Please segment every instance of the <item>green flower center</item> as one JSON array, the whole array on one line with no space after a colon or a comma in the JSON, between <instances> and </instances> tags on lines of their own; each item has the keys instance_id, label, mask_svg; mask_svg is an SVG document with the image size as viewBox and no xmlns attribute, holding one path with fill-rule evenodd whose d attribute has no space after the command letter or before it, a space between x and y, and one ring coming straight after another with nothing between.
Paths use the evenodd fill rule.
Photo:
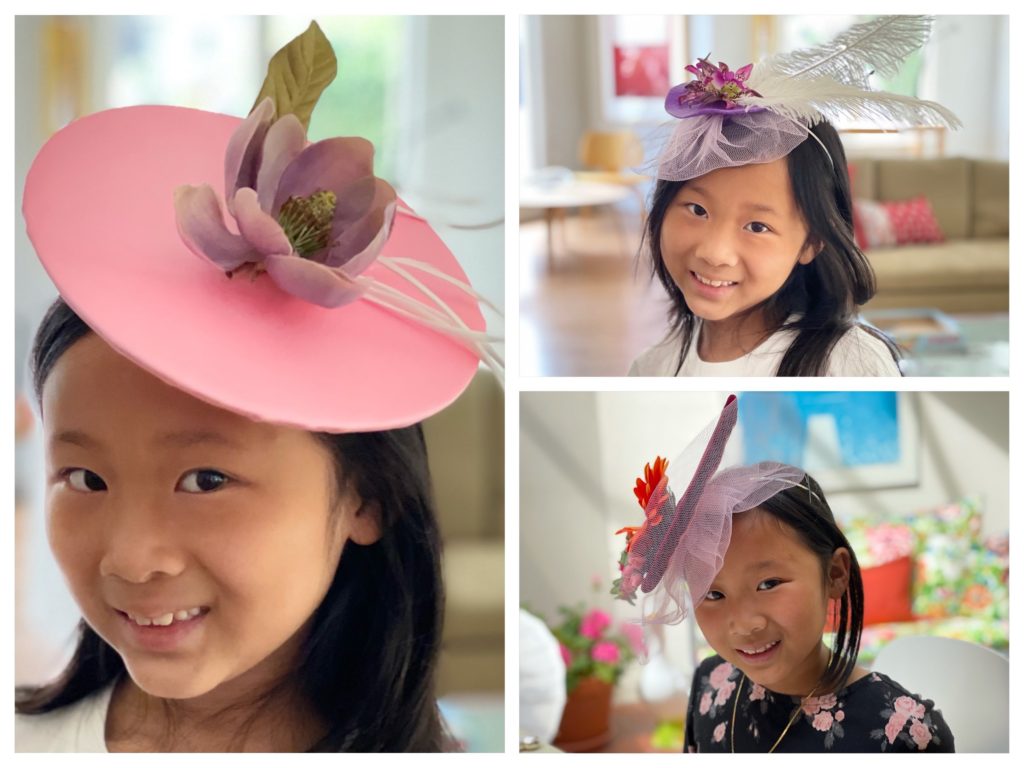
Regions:
<instances>
[{"instance_id":1,"label":"green flower center","mask_svg":"<svg viewBox=\"0 0 1024 768\"><path fill-rule=\"evenodd\" d=\"M337 197L333 191L318 191L307 197L291 197L282 205L278 220L296 253L306 259L325 248L329 245Z\"/></svg>"}]
</instances>

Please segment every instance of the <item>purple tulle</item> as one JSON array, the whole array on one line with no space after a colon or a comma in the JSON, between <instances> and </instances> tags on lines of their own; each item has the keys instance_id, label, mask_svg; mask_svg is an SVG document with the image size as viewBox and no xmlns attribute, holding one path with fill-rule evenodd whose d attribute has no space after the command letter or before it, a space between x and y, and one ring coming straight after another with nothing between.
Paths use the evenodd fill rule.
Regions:
<instances>
[{"instance_id":1,"label":"purple tulle","mask_svg":"<svg viewBox=\"0 0 1024 768\"><path fill-rule=\"evenodd\" d=\"M687 181L704 175L720 168L770 162L786 156L809 136L809 130L805 125L767 110L753 111L734 109L724 115L720 112L708 112L677 121L655 162L657 166L657 178L668 181Z\"/></svg>"}]
</instances>

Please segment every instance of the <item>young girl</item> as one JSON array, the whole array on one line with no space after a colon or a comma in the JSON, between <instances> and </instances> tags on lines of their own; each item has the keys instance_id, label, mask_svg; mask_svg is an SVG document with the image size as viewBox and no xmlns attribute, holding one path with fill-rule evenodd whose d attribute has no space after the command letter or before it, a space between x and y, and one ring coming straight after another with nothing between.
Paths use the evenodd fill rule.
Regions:
<instances>
[{"instance_id":1,"label":"young girl","mask_svg":"<svg viewBox=\"0 0 1024 768\"><path fill-rule=\"evenodd\" d=\"M820 486L800 469L773 463L733 467L714 474L735 419L735 401L729 401L712 434L705 434L672 466L658 460L638 483L637 494L647 516L643 526L629 529L617 595L632 601L642 592L644 622L674 622L686 617L691 605L700 630L717 654L698 665L691 688L685 726L687 752L790 752L953 751L953 735L933 702L907 690L884 674L872 672L856 664L863 621L863 587L855 553L836 524ZM830 615L835 629L831 649L824 643L823 630Z\"/></svg>"},{"instance_id":2,"label":"young girl","mask_svg":"<svg viewBox=\"0 0 1024 768\"><path fill-rule=\"evenodd\" d=\"M937 104L867 89L868 68L894 72L903 58L926 41L930 21L921 17L885 17L857 26L824 47L779 56L732 72L723 62L716 67L704 58L686 69L699 78L670 90L665 109L679 120L658 159L657 180L645 234L653 272L670 296L668 336L634 360L630 375L684 376L900 375L897 348L885 335L858 320L858 309L875 294L875 273L854 240L850 184L843 146L827 117L858 117L884 120L891 124L957 124L955 116Z\"/></svg>"},{"instance_id":3,"label":"young girl","mask_svg":"<svg viewBox=\"0 0 1024 768\"><path fill-rule=\"evenodd\" d=\"M401 211L389 186L372 175L372 148L360 138L307 144L300 117L274 107L308 100L310 94L277 91L244 121L194 110L146 107L111 110L72 123L43 146L26 183L25 216L36 251L62 294L39 328L31 360L46 445L48 539L83 618L73 659L55 681L16 693L16 746L21 751L434 751L450 746L433 693L444 606L439 541L420 420L450 403L468 383L485 351L481 316L454 258L422 219ZM314 59L321 70L334 58L315 24L282 61ZM226 229L217 191L219 176L238 232ZM198 180L213 186L180 187Z\"/></svg>"}]
</instances>

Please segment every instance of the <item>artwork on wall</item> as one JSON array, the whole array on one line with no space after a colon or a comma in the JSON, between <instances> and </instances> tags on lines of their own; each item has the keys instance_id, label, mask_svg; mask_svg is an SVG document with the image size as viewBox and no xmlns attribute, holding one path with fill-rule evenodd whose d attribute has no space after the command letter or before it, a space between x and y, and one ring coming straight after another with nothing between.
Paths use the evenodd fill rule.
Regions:
<instances>
[{"instance_id":1,"label":"artwork on wall","mask_svg":"<svg viewBox=\"0 0 1024 768\"><path fill-rule=\"evenodd\" d=\"M874 489L916 485L919 479L919 424L910 394L894 392L747 392L739 397L739 416L744 462L779 461L801 467L816 478L826 492Z\"/></svg>"}]
</instances>

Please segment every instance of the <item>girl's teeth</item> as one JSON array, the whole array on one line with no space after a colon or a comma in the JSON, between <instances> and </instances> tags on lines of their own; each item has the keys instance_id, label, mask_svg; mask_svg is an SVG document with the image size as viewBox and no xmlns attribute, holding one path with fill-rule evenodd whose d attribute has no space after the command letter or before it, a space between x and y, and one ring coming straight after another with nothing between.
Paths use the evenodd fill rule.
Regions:
<instances>
[{"instance_id":1,"label":"girl's teeth","mask_svg":"<svg viewBox=\"0 0 1024 768\"><path fill-rule=\"evenodd\" d=\"M735 284L730 281L722 281L710 280L696 273L694 273L697 277L699 281L706 285L714 287L718 287L730 285Z\"/></svg>"},{"instance_id":2,"label":"girl's teeth","mask_svg":"<svg viewBox=\"0 0 1024 768\"><path fill-rule=\"evenodd\" d=\"M184 621L198 616L203 610L199 607L188 609L183 609L156 617L145 617L128 614L129 618L135 623L140 626L168 626L175 621Z\"/></svg>"},{"instance_id":3,"label":"girl's teeth","mask_svg":"<svg viewBox=\"0 0 1024 768\"><path fill-rule=\"evenodd\" d=\"M766 651L774 647L777 643L777 641L755 649L743 649L743 652L752 655L758 654Z\"/></svg>"}]
</instances>

